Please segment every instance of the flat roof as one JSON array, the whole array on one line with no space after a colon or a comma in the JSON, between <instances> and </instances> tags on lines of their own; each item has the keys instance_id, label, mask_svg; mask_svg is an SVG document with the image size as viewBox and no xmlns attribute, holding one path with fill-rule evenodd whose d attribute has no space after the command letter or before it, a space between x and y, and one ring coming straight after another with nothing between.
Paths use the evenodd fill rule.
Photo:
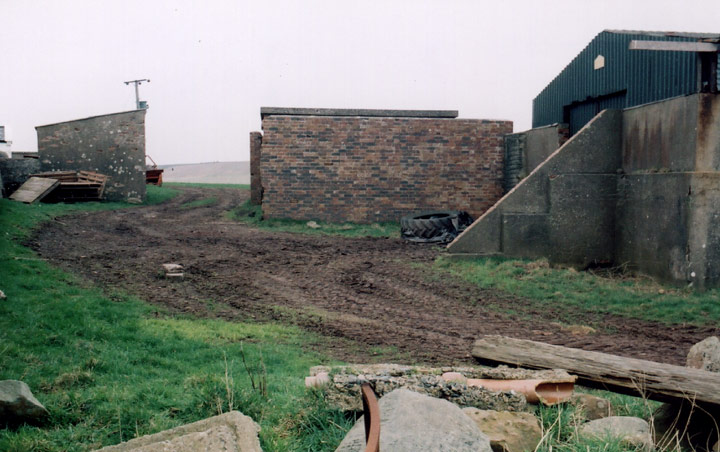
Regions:
<instances>
[{"instance_id":1,"label":"flat roof","mask_svg":"<svg viewBox=\"0 0 720 452\"><path fill-rule=\"evenodd\" d=\"M458 110L399 110L377 109L344 109L322 108L293 108L271 107L261 107L261 118L274 115L295 116L334 116L357 117L396 117L419 118L445 118L450 119L457 118L458 114Z\"/></svg>"}]
</instances>

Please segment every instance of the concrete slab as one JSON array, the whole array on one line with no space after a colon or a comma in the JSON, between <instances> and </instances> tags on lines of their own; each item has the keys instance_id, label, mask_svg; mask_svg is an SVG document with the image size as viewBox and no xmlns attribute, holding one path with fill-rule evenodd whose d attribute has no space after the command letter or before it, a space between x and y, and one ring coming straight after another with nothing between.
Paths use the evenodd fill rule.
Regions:
<instances>
[{"instance_id":1,"label":"concrete slab","mask_svg":"<svg viewBox=\"0 0 720 452\"><path fill-rule=\"evenodd\" d=\"M259 426L249 417L237 411L234 411L154 434L141 437L113 446L108 446L96 452L192 452L198 451L217 452L262 452L258 438Z\"/></svg>"}]
</instances>

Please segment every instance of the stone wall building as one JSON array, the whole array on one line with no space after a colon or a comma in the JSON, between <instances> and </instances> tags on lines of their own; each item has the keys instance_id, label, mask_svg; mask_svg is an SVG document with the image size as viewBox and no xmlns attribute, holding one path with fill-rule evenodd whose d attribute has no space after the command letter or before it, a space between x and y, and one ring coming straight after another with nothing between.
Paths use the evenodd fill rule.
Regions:
<instances>
[{"instance_id":1,"label":"stone wall building","mask_svg":"<svg viewBox=\"0 0 720 452\"><path fill-rule=\"evenodd\" d=\"M146 109L104 115L37 127L40 170L44 172L53 171L78 171L82 170L100 173L109 177L105 190L105 199L112 201L122 201L133 198L144 199L146 192L145 173L146 169L145 156L145 119Z\"/></svg>"}]
</instances>

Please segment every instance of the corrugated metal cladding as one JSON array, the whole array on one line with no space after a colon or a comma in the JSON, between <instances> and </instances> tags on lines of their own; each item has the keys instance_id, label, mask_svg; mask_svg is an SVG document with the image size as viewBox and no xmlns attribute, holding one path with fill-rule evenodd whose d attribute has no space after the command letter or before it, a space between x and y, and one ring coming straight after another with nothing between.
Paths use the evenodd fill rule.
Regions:
<instances>
[{"instance_id":1,"label":"corrugated metal cladding","mask_svg":"<svg viewBox=\"0 0 720 452\"><path fill-rule=\"evenodd\" d=\"M720 35L712 34L688 34L653 32L605 30L596 36L586 47L533 101L533 128L564 122L570 124L570 132L574 134L600 111L607 108L626 108L677 96L697 92L697 67L696 54L692 52L629 50L630 40L682 41L696 41L701 38L718 39ZM604 66L599 69L594 69L597 56L604 56ZM720 87L720 71L717 82Z\"/></svg>"}]
</instances>

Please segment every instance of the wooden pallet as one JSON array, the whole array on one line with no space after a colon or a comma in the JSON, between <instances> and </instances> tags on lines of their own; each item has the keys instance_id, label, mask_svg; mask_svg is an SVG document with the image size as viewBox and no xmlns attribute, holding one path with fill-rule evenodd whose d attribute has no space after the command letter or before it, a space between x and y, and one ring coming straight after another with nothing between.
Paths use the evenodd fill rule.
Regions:
<instances>
[{"instance_id":1,"label":"wooden pallet","mask_svg":"<svg viewBox=\"0 0 720 452\"><path fill-rule=\"evenodd\" d=\"M46 197L43 201L50 202L68 202L91 201L98 201L102 199L108 176L99 173L87 171L59 171L57 172L48 172L35 174L30 177L34 177L52 179L59 181L59 185L50 193Z\"/></svg>"},{"instance_id":2,"label":"wooden pallet","mask_svg":"<svg viewBox=\"0 0 720 452\"><path fill-rule=\"evenodd\" d=\"M32 203L43 199L60 185L60 181L53 179L37 177L30 177L27 181L16 190L9 198L13 200L26 203Z\"/></svg>"}]
</instances>

